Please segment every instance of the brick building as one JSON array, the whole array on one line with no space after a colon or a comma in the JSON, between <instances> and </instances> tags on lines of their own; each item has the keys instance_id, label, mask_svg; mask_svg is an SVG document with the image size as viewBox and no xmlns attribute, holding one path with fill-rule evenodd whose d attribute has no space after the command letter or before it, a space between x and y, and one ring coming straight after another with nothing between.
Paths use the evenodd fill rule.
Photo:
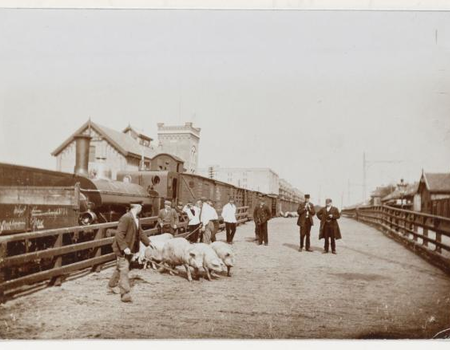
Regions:
<instances>
[{"instance_id":1,"label":"brick building","mask_svg":"<svg viewBox=\"0 0 450 350\"><path fill-rule=\"evenodd\" d=\"M111 129L89 120L85 123L77 130L56 149L51 154L56 157L56 169L59 171L73 173L75 164L75 136L82 134L90 136L89 169L90 176L95 177L100 171L115 180L117 172L125 170L130 171L142 169L153 170L185 171L184 165L185 161L176 155L166 151L165 145L169 143L170 133L166 132L165 137L158 147L154 148L152 143L153 139L146 135L140 133L130 126L126 127L122 132ZM175 145L181 148L185 147L189 144L183 140L175 140L168 149L172 149Z\"/></svg>"}]
</instances>

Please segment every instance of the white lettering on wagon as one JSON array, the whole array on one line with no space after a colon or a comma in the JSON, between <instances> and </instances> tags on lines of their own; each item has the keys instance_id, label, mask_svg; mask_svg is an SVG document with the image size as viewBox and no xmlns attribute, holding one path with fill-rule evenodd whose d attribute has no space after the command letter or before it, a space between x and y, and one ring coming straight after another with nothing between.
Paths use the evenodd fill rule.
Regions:
<instances>
[{"instance_id":1,"label":"white lettering on wagon","mask_svg":"<svg viewBox=\"0 0 450 350\"><path fill-rule=\"evenodd\" d=\"M43 219L39 219L35 217L32 217L30 221L31 225L32 231L40 230L45 228L44 224L44 220Z\"/></svg>"},{"instance_id":2,"label":"white lettering on wagon","mask_svg":"<svg viewBox=\"0 0 450 350\"><path fill-rule=\"evenodd\" d=\"M2 233L6 231L12 231L25 230L26 228L26 222L22 221L10 220L8 221L4 220L0 222L0 233Z\"/></svg>"},{"instance_id":3,"label":"white lettering on wagon","mask_svg":"<svg viewBox=\"0 0 450 350\"><path fill-rule=\"evenodd\" d=\"M22 217L25 214L26 210L26 206L22 206L18 205L19 206L15 206L14 209L13 214L18 217Z\"/></svg>"},{"instance_id":4,"label":"white lettering on wagon","mask_svg":"<svg viewBox=\"0 0 450 350\"><path fill-rule=\"evenodd\" d=\"M31 216L34 217L40 217L44 216L47 217L52 216L54 217L59 216L63 216L68 215L68 209L66 208L60 208L43 210L36 208L38 207L33 207L31 212Z\"/></svg>"}]
</instances>

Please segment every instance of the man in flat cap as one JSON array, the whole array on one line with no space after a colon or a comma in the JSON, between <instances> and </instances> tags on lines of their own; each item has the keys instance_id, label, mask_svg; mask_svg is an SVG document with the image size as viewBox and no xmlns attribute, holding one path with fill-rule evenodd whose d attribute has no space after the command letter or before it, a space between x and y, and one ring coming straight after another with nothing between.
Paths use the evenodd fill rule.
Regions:
<instances>
[{"instance_id":1,"label":"man in flat cap","mask_svg":"<svg viewBox=\"0 0 450 350\"><path fill-rule=\"evenodd\" d=\"M324 253L329 253L329 242L331 239L331 248L333 254L337 254L336 249L336 245L335 240L342 238L339 226L337 221L340 217L339 211L336 207L332 206L332 200L328 198L326 201L326 207L322 208L317 214L318 217L321 221L320 225L320 229L319 240L323 238L325 239L324 249Z\"/></svg>"},{"instance_id":2,"label":"man in flat cap","mask_svg":"<svg viewBox=\"0 0 450 350\"><path fill-rule=\"evenodd\" d=\"M204 243L209 244L215 240L215 228L214 221L218 219L217 211L209 204L207 199L202 197L202 203L200 219L202 226L201 231L202 235L201 240Z\"/></svg>"},{"instance_id":3,"label":"man in flat cap","mask_svg":"<svg viewBox=\"0 0 450 350\"><path fill-rule=\"evenodd\" d=\"M214 212L211 221L213 222L214 228L212 232L211 233L211 242L215 242L216 240L216 235L218 232L220 227L219 222L219 217L214 205L214 202L210 199L208 199L207 202L208 205L212 208Z\"/></svg>"},{"instance_id":4,"label":"man in flat cap","mask_svg":"<svg viewBox=\"0 0 450 350\"><path fill-rule=\"evenodd\" d=\"M158 216L158 225L161 229L161 233L169 233L174 234L178 224L178 216L177 212L173 209L171 205L172 203L170 201L166 200L164 203L165 208L160 210Z\"/></svg>"},{"instance_id":5,"label":"man in flat cap","mask_svg":"<svg viewBox=\"0 0 450 350\"><path fill-rule=\"evenodd\" d=\"M133 254L139 251L139 240L147 247L150 243L148 238L144 233L140 226L138 216L142 209L142 202L130 202L130 210L120 218L115 236L112 245L113 250L116 255L116 267L109 281L108 286L109 291L115 294L117 293L115 289L118 285L119 288L122 302L130 302L132 301L130 293L131 290L128 275L130 267L130 261Z\"/></svg>"},{"instance_id":6,"label":"man in flat cap","mask_svg":"<svg viewBox=\"0 0 450 350\"><path fill-rule=\"evenodd\" d=\"M262 245L264 243L267 247L268 243L268 222L271 217L271 211L269 207L265 203L264 197L260 195L259 198L259 204L255 206L253 214L253 218L255 223L255 232L257 232L258 238L258 245Z\"/></svg>"},{"instance_id":7,"label":"man in flat cap","mask_svg":"<svg viewBox=\"0 0 450 350\"><path fill-rule=\"evenodd\" d=\"M234 198L230 197L228 203L222 208L222 212L221 214L225 223L226 233L226 237L227 243L232 244L233 244L233 240L236 230L237 220L236 216L237 210L235 203Z\"/></svg>"},{"instance_id":8,"label":"man in flat cap","mask_svg":"<svg viewBox=\"0 0 450 350\"><path fill-rule=\"evenodd\" d=\"M299 215L298 219L297 224L300 228L300 243L299 252L301 252L305 246L306 251L311 252L310 245L310 236L311 228L313 225L313 217L315 213L314 205L310 201L310 195L305 193L305 202L300 204L297 211ZM306 245L304 244L306 237Z\"/></svg>"},{"instance_id":9,"label":"man in flat cap","mask_svg":"<svg viewBox=\"0 0 450 350\"><path fill-rule=\"evenodd\" d=\"M187 239L192 243L197 243L198 241L199 234L200 228L200 215L201 209L195 205L193 205L193 202L189 200L186 205L183 209L183 211L187 216L189 221L188 222L188 231L190 235Z\"/></svg>"}]
</instances>

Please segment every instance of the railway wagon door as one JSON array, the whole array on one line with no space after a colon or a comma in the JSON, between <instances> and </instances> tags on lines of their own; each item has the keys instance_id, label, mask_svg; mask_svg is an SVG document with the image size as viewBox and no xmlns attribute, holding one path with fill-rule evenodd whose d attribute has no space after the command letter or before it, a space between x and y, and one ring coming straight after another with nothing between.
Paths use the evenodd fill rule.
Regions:
<instances>
[{"instance_id":1,"label":"railway wagon door","mask_svg":"<svg viewBox=\"0 0 450 350\"><path fill-rule=\"evenodd\" d=\"M272 197L271 200L271 205L272 217L277 216L277 198Z\"/></svg>"},{"instance_id":2,"label":"railway wagon door","mask_svg":"<svg viewBox=\"0 0 450 350\"><path fill-rule=\"evenodd\" d=\"M172 201L174 201L177 205L178 203L178 180L177 178L173 178L172 181Z\"/></svg>"}]
</instances>

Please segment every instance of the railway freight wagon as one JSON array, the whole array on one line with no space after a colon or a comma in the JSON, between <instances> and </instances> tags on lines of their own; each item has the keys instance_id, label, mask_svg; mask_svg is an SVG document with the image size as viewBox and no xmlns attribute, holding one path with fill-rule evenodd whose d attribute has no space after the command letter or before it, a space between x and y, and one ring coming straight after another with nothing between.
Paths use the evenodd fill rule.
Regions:
<instances>
[{"instance_id":1,"label":"railway freight wagon","mask_svg":"<svg viewBox=\"0 0 450 350\"><path fill-rule=\"evenodd\" d=\"M77 154L74 174L8 164L0 163L0 235L23 232L108 222L117 221L128 209L130 201L141 201L143 205L143 215L148 216L156 215L159 203L159 196L157 192L147 190L133 183L120 182L109 179L101 173L95 178L89 178L88 171L89 143L90 136L79 135L76 142Z\"/></svg>"},{"instance_id":2,"label":"railway freight wagon","mask_svg":"<svg viewBox=\"0 0 450 350\"><path fill-rule=\"evenodd\" d=\"M223 206L229 201L230 197L234 198L237 207L248 206L249 217L252 217L255 206L259 204L259 197L262 196L271 210L273 216L278 215L278 196L274 195L269 195L236 187L230 184L194 174L181 173L166 171L122 171L117 174L117 179L121 181L135 183L150 191L154 191L158 193L160 197L160 201L159 206L162 207L164 199L170 200L175 204L180 202L184 205L189 201L195 202L203 197L210 199L220 215Z\"/></svg>"}]
</instances>

